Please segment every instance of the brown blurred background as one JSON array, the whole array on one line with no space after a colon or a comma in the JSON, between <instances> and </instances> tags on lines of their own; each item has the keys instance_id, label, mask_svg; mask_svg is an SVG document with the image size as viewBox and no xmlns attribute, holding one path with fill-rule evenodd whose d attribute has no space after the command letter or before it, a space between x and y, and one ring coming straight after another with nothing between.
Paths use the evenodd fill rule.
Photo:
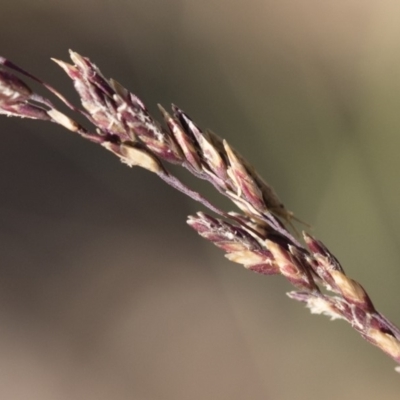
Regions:
<instances>
[{"instance_id":1,"label":"brown blurred background","mask_svg":"<svg viewBox=\"0 0 400 400\"><path fill-rule=\"evenodd\" d=\"M346 324L311 315L302 305L289 300L284 293L292 288L280 277L261 277L225 260L223 255L185 226L186 216L201 208L141 169L127 169L113 155L51 124L2 118L0 122L0 374L0 395L2 399L63 400L292 399L399 399L400 379L391 360L365 342ZM104 73L120 81L143 99L156 116L156 103L180 105L200 126L208 127L226 138L256 165L261 174L274 186L289 209L314 226L313 234L322 239L342 262L348 274L362 282L381 311L400 325L400 182L400 5L398 1L194 0L108 0L95 1L3 0L0 17L0 53L45 79L77 102L69 80L48 58L67 59L69 47L93 59ZM184 179L219 204L228 206L206 186L182 174Z\"/></svg>"}]
</instances>

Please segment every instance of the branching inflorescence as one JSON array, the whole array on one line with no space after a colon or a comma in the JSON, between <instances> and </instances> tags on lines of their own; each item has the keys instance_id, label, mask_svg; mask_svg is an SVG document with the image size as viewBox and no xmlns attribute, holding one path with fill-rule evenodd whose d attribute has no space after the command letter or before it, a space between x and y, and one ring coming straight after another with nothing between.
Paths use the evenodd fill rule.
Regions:
<instances>
[{"instance_id":1,"label":"branching inflorescence","mask_svg":"<svg viewBox=\"0 0 400 400\"><path fill-rule=\"evenodd\" d=\"M294 216L284 206L272 188L261 178L250 164L224 140L210 131L203 131L178 107L172 105L172 115L159 105L166 124L165 128L153 119L140 99L111 78L107 80L90 60L71 51L72 64L54 60L71 78L80 97L83 109L75 107L53 88L6 59L0 58L0 114L50 121L58 124L107 149L119 157L122 162L130 166L138 165L156 174L169 184L204 205L216 215L212 216L201 212L188 218L188 224L201 235L225 251L227 259L241 264L248 269L265 275L282 274L297 289L287 294L291 298L305 303L312 313L324 314L333 319L344 319L367 340L385 352L400 365L400 330L376 310L365 290L360 284L346 275L338 261L322 243L308 234L303 232L304 245L287 228ZM165 163L179 164L198 178L208 181L223 195L228 197L242 212L226 212L214 206L200 194L185 185L167 170ZM90 131L57 109L50 100L35 93L17 76L16 72L38 82L57 97L73 111L82 114L96 127L96 131Z\"/></svg>"}]
</instances>

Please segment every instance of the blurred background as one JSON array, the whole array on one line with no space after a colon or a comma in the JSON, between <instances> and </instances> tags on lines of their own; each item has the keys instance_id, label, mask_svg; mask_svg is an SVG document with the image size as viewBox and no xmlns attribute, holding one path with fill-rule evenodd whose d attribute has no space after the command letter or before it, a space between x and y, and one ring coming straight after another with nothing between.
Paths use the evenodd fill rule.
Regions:
<instances>
[{"instance_id":1,"label":"blurred background","mask_svg":"<svg viewBox=\"0 0 400 400\"><path fill-rule=\"evenodd\" d=\"M220 252L185 225L186 216L202 208L143 170L127 168L109 153L54 125L1 117L0 122L0 394L3 399L145 400L208 399L398 399L400 380L393 361L361 339L347 324L311 314L301 305L284 296L292 288L280 277L261 277L225 260ZM157 116L156 103L180 105L202 128L211 128L243 153L276 190L287 207L313 226L312 232L339 258L348 274L363 283L379 310L400 325L400 181L400 5L398 1L240 0L124 0L50 1L4 0L0 17L0 53L57 87L77 104L78 100L67 77L49 58L67 59L69 47L92 59L108 78L112 76L140 97ZM179 176L221 206L231 207L205 185L178 171Z\"/></svg>"}]
</instances>

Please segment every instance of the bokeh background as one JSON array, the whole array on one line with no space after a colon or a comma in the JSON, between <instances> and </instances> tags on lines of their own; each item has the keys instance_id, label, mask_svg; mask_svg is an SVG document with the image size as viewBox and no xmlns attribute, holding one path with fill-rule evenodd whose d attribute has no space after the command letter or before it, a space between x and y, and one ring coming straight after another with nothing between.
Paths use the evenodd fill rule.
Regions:
<instances>
[{"instance_id":1,"label":"bokeh background","mask_svg":"<svg viewBox=\"0 0 400 400\"><path fill-rule=\"evenodd\" d=\"M303 306L284 296L291 288L281 277L261 277L227 261L221 254L184 224L187 215L202 209L144 170L127 168L108 152L48 123L0 118L0 397L6 399L59 400L295 399L399 399L400 379L391 360L364 341L344 322L330 322L326 317L311 316ZM312 224L314 235L323 240L341 261L348 274L364 284L378 308L394 322L400 324L400 181L400 5L398 1L240 0L85 0L53 1L3 0L0 17L0 53L45 79L77 102L77 98L66 76L48 58L67 59L69 47L93 59L106 75L117 79L142 98L157 116L156 103L178 103L201 127L207 127L225 137L251 161L295 214ZM223 207L230 207L207 186L178 171L179 176Z\"/></svg>"}]
</instances>

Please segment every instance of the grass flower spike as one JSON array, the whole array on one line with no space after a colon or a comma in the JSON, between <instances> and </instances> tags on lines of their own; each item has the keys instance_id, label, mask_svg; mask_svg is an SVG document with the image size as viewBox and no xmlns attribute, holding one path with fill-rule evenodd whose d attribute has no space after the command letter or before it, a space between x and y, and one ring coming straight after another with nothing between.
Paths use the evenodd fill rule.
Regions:
<instances>
[{"instance_id":1,"label":"grass flower spike","mask_svg":"<svg viewBox=\"0 0 400 400\"><path fill-rule=\"evenodd\" d=\"M170 112L159 106L164 124L157 122L150 114L141 100L113 79L106 79L99 70L89 59L70 51L72 64L54 60L68 75L80 97L82 108L74 106L52 87L4 58L0 58L0 113L9 116L44 120L58 124L90 141L98 144L115 155L124 163L130 166L139 166L156 174L167 183L202 204L211 211L213 215L200 212L188 218L188 224L203 237L222 249L229 260L241 264L247 269L264 275L281 274L296 288L287 295L292 299L305 303L312 313L324 314L333 319L344 319L368 341L382 350L400 364L400 330L377 311L364 288L356 281L347 276L339 262L323 243L306 233L301 241L289 228L294 217L285 207L271 186L264 181L255 170L229 143L210 131L202 131L185 112L173 104ZM207 181L222 195L228 198L240 211L222 210L210 203L204 196L185 185L169 171L168 164L174 164L184 167L197 178ZM92 127L86 128L56 108L50 100L32 91L19 75L24 76L37 82L63 102L71 111L85 116Z\"/></svg>"}]
</instances>

